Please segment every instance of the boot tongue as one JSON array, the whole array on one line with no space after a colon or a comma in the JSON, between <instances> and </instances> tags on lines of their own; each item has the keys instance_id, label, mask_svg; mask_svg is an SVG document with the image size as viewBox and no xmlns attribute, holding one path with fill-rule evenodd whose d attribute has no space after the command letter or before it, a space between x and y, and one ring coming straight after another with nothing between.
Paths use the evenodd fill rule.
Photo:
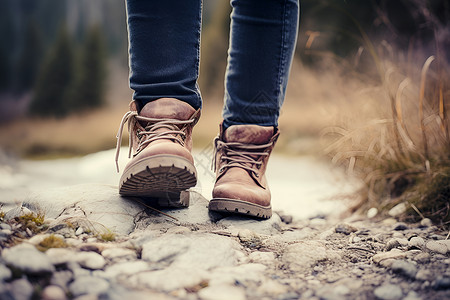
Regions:
<instances>
[{"instance_id":1,"label":"boot tongue","mask_svg":"<svg viewBox=\"0 0 450 300\"><path fill-rule=\"evenodd\" d=\"M140 116L151 118L164 119L189 120L195 112L195 110L192 106L185 102L176 99L162 98L148 103L143 107L139 113Z\"/></svg>"},{"instance_id":2,"label":"boot tongue","mask_svg":"<svg viewBox=\"0 0 450 300\"><path fill-rule=\"evenodd\" d=\"M254 144L259 145L268 143L272 137L274 133L274 128L270 126L266 127L255 125L233 125L226 129L224 134L224 138L225 142L237 142L247 144Z\"/></svg>"}]
</instances>

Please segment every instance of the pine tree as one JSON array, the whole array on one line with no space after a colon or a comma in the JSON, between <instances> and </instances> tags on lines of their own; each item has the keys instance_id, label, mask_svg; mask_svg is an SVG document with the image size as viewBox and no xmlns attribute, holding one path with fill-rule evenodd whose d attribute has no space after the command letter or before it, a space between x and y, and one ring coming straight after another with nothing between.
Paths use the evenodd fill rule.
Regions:
<instances>
[{"instance_id":1,"label":"pine tree","mask_svg":"<svg viewBox=\"0 0 450 300\"><path fill-rule=\"evenodd\" d=\"M41 61L43 50L42 40L39 29L37 24L34 20L30 20L27 25L24 43L18 63L17 87L15 88L19 91L29 91L34 85Z\"/></svg>"},{"instance_id":2,"label":"pine tree","mask_svg":"<svg viewBox=\"0 0 450 300\"><path fill-rule=\"evenodd\" d=\"M65 116L68 112L66 100L68 89L73 80L74 68L74 53L71 38L64 27L60 32L53 47L46 58L38 77L33 100L30 106L30 112L35 115L46 116Z\"/></svg>"},{"instance_id":3,"label":"pine tree","mask_svg":"<svg viewBox=\"0 0 450 300\"><path fill-rule=\"evenodd\" d=\"M101 31L99 27L95 26L90 29L84 42L78 67L77 75L70 91L69 104L73 110L80 111L92 108L99 107L104 104L105 83L106 71L106 53Z\"/></svg>"}]
</instances>

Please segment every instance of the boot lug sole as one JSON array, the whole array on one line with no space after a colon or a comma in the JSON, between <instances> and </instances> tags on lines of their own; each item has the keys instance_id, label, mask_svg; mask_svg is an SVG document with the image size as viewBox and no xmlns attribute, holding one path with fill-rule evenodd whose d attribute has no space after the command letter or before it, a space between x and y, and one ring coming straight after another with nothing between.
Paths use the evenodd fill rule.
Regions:
<instances>
[{"instance_id":1,"label":"boot lug sole","mask_svg":"<svg viewBox=\"0 0 450 300\"><path fill-rule=\"evenodd\" d=\"M242 215L251 216L263 219L269 219L272 215L272 211L271 206L263 206L249 202L235 199L219 198L213 198L209 203L209 210L219 212L238 214Z\"/></svg>"},{"instance_id":2,"label":"boot lug sole","mask_svg":"<svg viewBox=\"0 0 450 300\"><path fill-rule=\"evenodd\" d=\"M179 156L169 155L157 155L144 158L138 161L133 165L126 169L120 179L119 194L123 196L127 196L145 198L151 202L156 202L158 206L167 207L185 207L189 206L189 197L188 193L181 193L197 184L197 176L195 166L188 160Z\"/></svg>"}]
</instances>

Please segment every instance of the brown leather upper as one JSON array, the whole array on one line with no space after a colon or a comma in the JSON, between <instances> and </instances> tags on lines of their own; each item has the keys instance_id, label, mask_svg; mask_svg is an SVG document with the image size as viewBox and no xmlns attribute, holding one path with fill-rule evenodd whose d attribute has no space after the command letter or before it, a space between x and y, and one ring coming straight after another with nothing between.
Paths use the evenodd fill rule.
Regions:
<instances>
[{"instance_id":1,"label":"brown leather upper","mask_svg":"<svg viewBox=\"0 0 450 300\"><path fill-rule=\"evenodd\" d=\"M216 153L215 157L216 175L216 182L213 191L213 198L235 199L249 202L264 206L269 206L271 197L270 192L265 175L268 159L271 152L279 135L278 129L271 127L266 127L255 125L235 125L230 127L224 131L221 124L219 137L215 141Z\"/></svg>"}]
</instances>

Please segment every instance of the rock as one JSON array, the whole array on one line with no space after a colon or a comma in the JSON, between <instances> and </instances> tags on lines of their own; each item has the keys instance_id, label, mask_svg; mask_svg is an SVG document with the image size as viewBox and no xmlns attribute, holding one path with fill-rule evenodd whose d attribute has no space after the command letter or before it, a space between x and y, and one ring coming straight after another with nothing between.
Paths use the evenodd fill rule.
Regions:
<instances>
[{"instance_id":1,"label":"rock","mask_svg":"<svg viewBox=\"0 0 450 300\"><path fill-rule=\"evenodd\" d=\"M277 212L277 213L279 216L282 222L286 224L291 224L293 220L293 216L291 215L280 212Z\"/></svg>"},{"instance_id":2,"label":"rock","mask_svg":"<svg viewBox=\"0 0 450 300\"><path fill-rule=\"evenodd\" d=\"M424 269L420 269L417 273L415 277L416 280L425 281L431 281L433 277L433 275L430 270Z\"/></svg>"},{"instance_id":3,"label":"rock","mask_svg":"<svg viewBox=\"0 0 450 300\"><path fill-rule=\"evenodd\" d=\"M350 289L344 285L338 285L334 286L325 286L319 289L316 293L317 296L322 300L331 300L348 299L348 294L350 294Z\"/></svg>"},{"instance_id":4,"label":"rock","mask_svg":"<svg viewBox=\"0 0 450 300\"><path fill-rule=\"evenodd\" d=\"M180 267L206 270L215 267L233 265L237 263L237 258L236 251L240 248L239 244L235 241L226 237L213 234L203 233L194 233L189 235L167 234L143 245L142 254L142 259L152 262L162 262L171 264L171 267Z\"/></svg>"},{"instance_id":5,"label":"rock","mask_svg":"<svg viewBox=\"0 0 450 300\"><path fill-rule=\"evenodd\" d=\"M140 272L147 271L151 269L151 267L148 262L143 261L141 260L137 260L139 261L125 262L117 263L111 266L107 267L103 275L107 278L114 278L118 276L128 276L139 273Z\"/></svg>"},{"instance_id":6,"label":"rock","mask_svg":"<svg viewBox=\"0 0 450 300\"><path fill-rule=\"evenodd\" d=\"M386 244L385 249L386 251L390 251L392 249L396 248L401 247L401 245L397 238L393 238L393 239L388 240Z\"/></svg>"},{"instance_id":7,"label":"rock","mask_svg":"<svg viewBox=\"0 0 450 300\"><path fill-rule=\"evenodd\" d=\"M324 242L320 241L304 241L287 246L282 258L283 264L294 271L302 271L306 268L314 267L318 262L325 261L332 261L340 259L340 256L336 252L332 250L328 250L325 246Z\"/></svg>"},{"instance_id":8,"label":"rock","mask_svg":"<svg viewBox=\"0 0 450 300\"><path fill-rule=\"evenodd\" d=\"M408 229L408 225L407 224L402 222L399 222L395 224L394 229L394 230L398 231L402 231Z\"/></svg>"},{"instance_id":9,"label":"rock","mask_svg":"<svg viewBox=\"0 0 450 300\"><path fill-rule=\"evenodd\" d=\"M405 203L400 203L398 204L389 210L388 214L392 217L394 217L394 218L406 212L407 207Z\"/></svg>"},{"instance_id":10,"label":"rock","mask_svg":"<svg viewBox=\"0 0 450 300\"><path fill-rule=\"evenodd\" d=\"M367 218L369 218L370 219L375 217L378 213L378 209L374 207L370 208L367 212Z\"/></svg>"},{"instance_id":11,"label":"rock","mask_svg":"<svg viewBox=\"0 0 450 300\"><path fill-rule=\"evenodd\" d=\"M230 299L237 300L246 300L245 291L241 288L236 287L228 285L215 285L213 286L209 286L200 290L198 295L201 300L226 300Z\"/></svg>"},{"instance_id":12,"label":"rock","mask_svg":"<svg viewBox=\"0 0 450 300\"><path fill-rule=\"evenodd\" d=\"M410 291L407 295L407 296L402 299L404 300L421 300L422 298L414 291Z\"/></svg>"},{"instance_id":13,"label":"rock","mask_svg":"<svg viewBox=\"0 0 450 300\"><path fill-rule=\"evenodd\" d=\"M342 233L346 235L349 235L350 233L358 231L359 230L355 227L351 225L345 223L341 223L336 225L335 230L336 233Z\"/></svg>"},{"instance_id":14,"label":"rock","mask_svg":"<svg viewBox=\"0 0 450 300\"><path fill-rule=\"evenodd\" d=\"M396 285L390 284L385 284L379 287L378 287L374 290L374 294L377 299L382 300L395 300L400 299L403 295L401 288Z\"/></svg>"},{"instance_id":15,"label":"rock","mask_svg":"<svg viewBox=\"0 0 450 300\"><path fill-rule=\"evenodd\" d=\"M268 252L256 251L249 254L249 260L252 262L266 264L273 264L273 261L274 263L276 257L275 253L271 252Z\"/></svg>"},{"instance_id":16,"label":"rock","mask_svg":"<svg viewBox=\"0 0 450 300\"><path fill-rule=\"evenodd\" d=\"M169 292L180 289L188 288L199 284L208 278L208 273L205 271L197 269L179 267L175 268L170 267L165 269L153 271L141 272L130 276L127 281L132 286L138 288L146 287L158 291Z\"/></svg>"},{"instance_id":17,"label":"rock","mask_svg":"<svg viewBox=\"0 0 450 300\"><path fill-rule=\"evenodd\" d=\"M107 228L116 233L125 235L130 233L134 228L134 217L145 209L140 203L121 197L118 193L117 186L101 184L83 184L79 185L43 190L32 194L27 201L27 205L35 211L43 212L46 217L60 219L69 216L73 218L83 219L99 227L99 231L105 228Z\"/></svg>"},{"instance_id":18,"label":"rock","mask_svg":"<svg viewBox=\"0 0 450 300\"><path fill-rule=\"evenodd\" d=\"M46 251L47 258L48 257L53 265L59 265L66 264L71 261L74 261L76 256L76 252L72 250L64 248L51 248Z\"/></svg>"},{"instance_id":19,"label":"rock","mask_svg":"<svg viewBox=\"0 0 450 300\"><path fill-rule=\"evenodd\" d=\"M408 245L408 247L411 248L422 249L422 248L425 244L423 238L419 237L413 237L409 240Z\"/></svg>"},{"instance_id":20,"label":"rock","mask_svg":"<svg viewBox=\"0 0 450 300\"><path fill-rule=\"evenodd\" d=\"M31 283L27 280L23 278L22 279L18 279L13 281L11 284L11 292L13 295L15 300L16 299L31 299L31 297L34 291L34 289Z\"/></svg>"},{"instance_id":21,"label":"rock","mask_svg":"<svg viewBox=\"0 0 450 300\"><path fill-rule=\"evenodd\" d=\"M255 263L250 263L237 266L226 266L219 268L214 269L208 276L210 286L211 285L220 285L224 284L228 285L232 285L236 283L246 286L249 284L260 284L265 280L264 271L268 268L264 265Z\"/></svg>"},{"instance_id":22,"label":"rock","mask_svg":"<svg viewBox=\"0 0 450 300\"><path fill-rule=\"evenodd\" d=\"M437 278L433 286L434 289L437 290L445 290L450 289L450 277L441 277Z\"/></svg>"},{"instance_id":23,"label":"rock","mask_svg":"<svg viewBox=\"0 0 450 300\"><path fill-rule=\"evenodd\" d=\"M406 257L406 254L400 250L396 249L392 249L391 251L385 252L375 254L372 258L373 262L380 264L382 261L390 259L401 259Z\"/></svg>"},{"instance_id":24,"label":"rock","mask_svg":"<svg viewBox=\"0 0 450 300\"><path fill-rule=\"evenodd\" d=\"M84 231L83 227L80 226L80 228L79 226L75 232L75 235L78 236L84 233Z\"/></svg>"},{"instance_id":25,"label":"rock","mask_svg":"<svg viewBox=\"0 0 450 300\"><path fill-rule=\"evenodd\" d=\"M430 241L426 243L426 248L431 251L434 252L445 255L449 250L446 244L441 241Z\"/></svg>"},{"instance_id":26,"label":"rock","mask_svg":"<svg viewBox=\"0 0 450 300\"><path fill-rule=\"evenodd\" d=\"M114 262L123 261L133 260L137 258L137 256L136 251L130 249L124 248L107 248L101 252L101 255L105 258L114 261Z\"/></svg>"},{"instance_id":27,"label":"rock","mask_svg":"<svg viewBox=\"0 0 450 300\"><path fill-rule=\"evenodd\" d=\"M414 279L416 275L417 271L417 268L413 263L402 260L397 260L392 264L391 269L395 272L401 274L412 279Z\"/></svg>"},{"instance_id":28,"label":"rock","mask_svg":"<svg viewBox=\"0 0 450 300\"><path fill-rule=\"evenodd\" d=\"M3 249L2 256L6 264L27 273L37 274L46 273L51 273L55 270L53 265L48 257L44 254L36 249L34 246L26 244L22 244L9 248Z\"/></svg>"},{"instance_id":29,"label":"rock","mask_svg":"<svg viewBox=\"0 0 450 300\"><path fill-rule=\"evenodd\" d=\"M43 291L42 290L41 299L44 300L63 300L67 299L66 295L64 291L61 287L54 285L50 285L46 287L45 287Z\"/></svg>"},{"instance_id":30,"label":"rock","mask_svg":"<svg viewBox=\"0 0 450 300\"><path fill-rule=\"evenodd\" d=\"M420 225L424 227L431 227L433 225L431 220L429 218L425 218L421 220Z\"/></svg>"},{"instance_id":31,"label":"rock","mask_svg":"<svg viewBox=\"0 0 450 300\"><path fill-rule=\"evenodd\" d=\"M236 228L239 230L244 229L248 229L259 234L265 235L269 235L278 234L281 228L281 223L282 223L280 218L277 214L273 214L271 218L267 220L261 220L251 219L247 217L241 216L230 216L223 219L216 223L219 225L232 228Z\"/></svg>"},{"instance_id":32,"label":"rock","mask_svg":"<svg viewBox=\"0 0 450 300\"><path fill-rule=\"evenodd\" d=\"M4 281L11 278L12 274L11 270L2 264L0 264L0 282Z\"/></svg>"},{"instance_id":33,"label":"rock","mask_svg":"<svg viewBox=\"0 0 450 300\"><path fill-rule=\"evenodd\" d=\"M183 234L191 232L192 231L188 228L183 226L175 226L170 228L169 228L166 233L171 234Z\"/></svg>"},{"instance_id":34,"label":"rock","mask_svg":"<svg viewBox=\"0 0 450 300\"><path fill-rule=\"evenodd\" d=\"M7 221L8 221L17 217L18 217L33 213L32 212L32 211L26 207L22 206L18 206L9 210L5 213L4 220Z\"/></svg>"},{"instance_id":35,"label":"rock","mask_svg":"<svg viewBox=\"0 0 450 300\"><path fill-rule=\"evenodd\" d=\"M55 285L60 287L64 289L66 288L68 283L72 280L73 276L73 273L70 271L60 271L53 273L53 275L50 282L51 285Z\"/></svg>"},{"instance_id":36,"label":"rock","mask_svg":"<svg viewBox=\"0 0 450 300\"><path fill-rule=\"evenodd\" d=\"M430 254L426 253L427 252L423 252L418 254L414 257L414 261L415 260L418 262L423 264L424 263L428 263L430 259Z\"/></svg>"},{"instance_id":37,"label":"rock","mask_svg":"<svg viewBox=\"0 0 450 300\"><path fill-rule=\"evenodd\" d=\"M288 286L284 284L282 284L274 280L267 280L266 278L260 286L258 290L258 292L262 294L271 296L272 299L276 297L278 298L281 295L285 295L289 290Z\"/></svg>"},{"instance_id":38,"label":"rock","mask_svg":"<svg viewBox=\"0 0 450 300\"><path fill-rule=\"evenodd\" d=\"M104 258L99 254L95 252L86 252L82 251L84 252L78 252L75 256L75 261L81 266L88 269L94 270L101 269L105 266L106 262Z\"/></svg>"},{"instance_id":39,"label":"rock","mask_svg":"<svg viewBox=\"0 0 450 300\"><path fill-rule=\"evenodd\" d=\"M69 289L73 296L77 297L86 294L93 294L98 295L106 292L110 286L108 282L104 279L98 277L88 276L81 276L76 278L70 285Z\"/></svg>"}]
</instances>

